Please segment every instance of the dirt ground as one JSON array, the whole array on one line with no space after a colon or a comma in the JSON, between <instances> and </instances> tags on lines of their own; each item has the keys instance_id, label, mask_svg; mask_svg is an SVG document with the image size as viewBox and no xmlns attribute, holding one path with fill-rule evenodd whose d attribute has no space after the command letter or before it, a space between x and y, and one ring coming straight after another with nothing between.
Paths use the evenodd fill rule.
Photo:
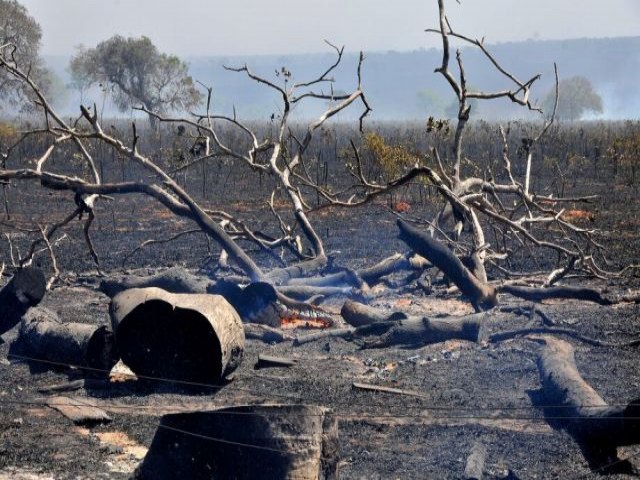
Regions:
<instances>
[{"instance_id":1,"label":"dirt ground","mask_svg":"<svg viewBox=\"0 0 640 480\"><path fill-rule=\"evenodd\" d=\"M244 360L232 381L224 386L187 390L169 382L143 382L131 379L112 383L110 388L82 389L67 395L89 398L108 412L113 422L89 428L78 427L54 410L42 405L39 389L78 377L76 370L46 370L37 365L7 360L8 347L17 334L15 329L5 334L0 349L0 479L128 479L144 456L163 413L242 404L301 403L330 407L339 420L341 454L340 473L344 479L461 479L472 443L480 439L488 448L486 479L596 479L601 475L590 471L579 447L565 431L553 428L533 401L539 397L540 383L535 361L540 344L523 337L495 344L450 341L415 349L360 349L357 343L335 338L295 347L291 341L272 345L248 340ZM373 207L356 213L337 212L318 218L328 251L354 268L372 263L406 247L396 239L394 218L380 208ZM88 254L75 244L60 247L65 283L49 292L41 305L56 310L62 320L107 325L109 298L97 291L95 273L89 270ZM640 398L639 350L625 347L596 347L568 338L575 348L577 365L583 377L613 406ZM640 331L640 305L627 303L608 308L582 301L545 301L539 308L560 327L570 328L583 335L615 343L637 338ZM119 273L122 256L142 240L158 235L160 226L142 222L128 229L104 211L94 237L98 251L104 255L107 273ZM470 305L441 287L428 297L419 290L387 291L373 301L372 306L434 316L471 314ZM150 246L126 264L138 273L148 272L147 267L179 265L198 267L209 250L203 236L190 236L169 245ZM620 263L639 261L636 221L624 216L606 219ZM507 311L526 302L504 295L500 307L485 318L488 334L526 326L529 321L526 315ZM291 368L253 369L260 353L296 358L299 362ZM354 390L352 382L365 382L419 392L419 397ZM638 278L590 283L613 294L638 290ZM620 448L618 454L640 470L640 446ZM325 307L338 313L344 298L327 301ZM144 203L137 205L136 218L149 207ZM610 475L611 479L633 478L628 475ZM271 261L260 256L263 265Z\"/></svg>"}]
</instances>

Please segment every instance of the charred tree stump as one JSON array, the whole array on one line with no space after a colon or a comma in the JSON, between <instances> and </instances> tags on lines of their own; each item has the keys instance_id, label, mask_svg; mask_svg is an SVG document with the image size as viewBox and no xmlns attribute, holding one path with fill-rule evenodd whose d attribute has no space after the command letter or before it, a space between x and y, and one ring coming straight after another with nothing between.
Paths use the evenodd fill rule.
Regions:
<instances>
[{"instance_id":1,"label":"charred tree stump","mask_svg":"<svg viewBox=\"0 0 640 480\"><path fill-rule=\"evenodd\" d=\"M538 367L545 403L555 407L545 412L559 426L566 429L574 438L580 446L592 470L608 473L627 471L630 465L618 460L616 448L620 446L640 444L640 399L634 401L625 407L619 406L609 406L599 394L582 378L576 366L573 347L567 342L550 337L544 337L545 344L538 357Z\"/></svg>"},{"instance_id":2,"label":"charred tree stump","mask_svg":"<svg viewBox=\"0 0 640 480\"><path fill-rule=\"evenodd\" d=\"M445 246L432 238L427 234L399 219L397 223L400 230L399 238L420 255L424 257L444 273L460 290L464 295L468 297L476 310L484 310L492 308L498 304L497 290L492 286L480 280L469 271L458 257Z\"/></svg>"},{"instance_id":3,"label":"charred tree stump","mask_svg":"<svg viewBox=\"0 0 640 480\"><path fill-rule=\"evenodd\" d=\"M219 410L165 415L161 420L147 455L136 473L135 478L159 480L181 478L196 480L225 479L250 480L274 479L301 480L325 480L338 479L337 466L339 451L337 421L322 407L295 405L265 405L261 406L239 406Z\"/></svg>"},{"instance_id":4,"label":"charred tree stump","mask_svg":"<svg viewBox=\"0 0 640 480\"><path fill-rule=\"evenodd\" d=\"M353 333L356 335L365 333L378 326L383 327L385 323L389 325L388 330L380 337L364 343L363 348L382 348L392 346L402 346L406 348L418 348L430 344L442 342L453 339L461 339L476 342L480 340L483 334L482 322L483 314L476 314L457 318L439 319L430 319L426 317L410 317L404 320L376 324L359 328Z\"/></svg>"},{"instance_id":5,"label":"charred tree stump","mask_svg":"<svg viewBox=\"0 0 640 480\"><path fill-rule=\"evenodd\" d=\"M62 323L56 313L41 307L31 308L24 316L20 328L18 340L11 345L10 356L32 359L32 363L37 363L39 367L46 366L46 362L55 367L67 366L86 367L90 373L97 373L106 375L117 362L118 357L112 332L105 326L101 326L77 323Z\"/></svg>"},{"instance_id":6,"label":"charred tree stump","mask_svg":"<svg viewBox=\"0 0 640 480\"><path fill-rule=\"evenodd\" d=\"M111 320L118 350L124 363L139 377L149 377L201 383L217 383L239 366L244 352L244 331L240 317L233 307L221 296L201 294L172 294L158 288L125 290L113 298L110 308Z\"/></svg>"},{"instance_id":7,"label":"charred tree stump","mask_svg":"<svg viewBox=\"0 0 640 480\"><path fill-rule=\"evenodd\" d=\"M11 329L17 324L28 309L40 303L44 296L46 291L46 278L41 270L33 267L27 267L17 271L9 282L0 292L0 335Z\"/></svg>"}]
</instances>

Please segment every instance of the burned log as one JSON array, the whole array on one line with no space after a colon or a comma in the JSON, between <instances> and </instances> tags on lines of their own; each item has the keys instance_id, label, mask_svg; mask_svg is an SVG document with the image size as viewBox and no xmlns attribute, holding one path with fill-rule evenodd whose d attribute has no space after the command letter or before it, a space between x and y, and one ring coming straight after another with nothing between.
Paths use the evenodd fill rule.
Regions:
<instances>
[{"instance_id":1,"label":"burned log","mask_svg":"<svg viewBox=\"0 0 640 480\"><path fill-rule=\"evenodd\" d=\"M492 308L498 304L497 292L494 287L480 280L469 271L458 257L444 245L432 238L427 234L399 219L397 223L400 230L399 238L409 245L415 252L424 257L444 273L460 290L464 295L468 297L476 310L484 310Z\"/></svg>"},{"instance_id":2,"label":"burned log","mask_svg":"<svg viewBox=\"0 0 640 480\"><path fill-rule=\"evenodd\" d=\"M359 327L376 323L406 319L407 315L402 312L394 312L390 313L381 311L377 309L348 299L343 305L340 313L344 320L350 325L355 327Z\"/></svg>"},{"instance_id":3,"label":"burned log","mask_svg":"<svg viewBox=\"0 0 640 480\"><path fill-rule=\"evenodd\" d=\"M240 406L216 410L166 415L162 417L148 453L134 477L143 480L150 479L157 480L187 478L195 480L226 479L251 480L255 479L326 480L336 479L339 450L337 421L322 407L298 405L263 405L259 406Z\"/></svg>"},{"instance_id":4,"label":"burned log","mask_svg":"<svg viewBox=\"0 0 640 480\"><path fill-rule=\"evenodd\" d=\"M386 333L379 337L365 342L362 348L382 348L392 346L401 346L407 348L419 348L426 345L453 339L461 339L476 342L481 339L483 331L483 313L460 317L450 317L446 319L432 319L425 317L412 317L394 322L384 322L390 326ZM371 326L367 326L356 330L355 334L363 334L363 328L371 330ZM382 326L386 324L373 324Z\"/></svg>"},{"instance_id":5,"label":"burned log","mask_svg":"<svg viewBox=\"0 0 640 480\"><path fill-rule=\"evenodd\" d=\"M576 366L573 346L567 342L550 337L544 337L545 344L539 355L537 363L545 402L553 407L544 412L555 424L567 430L579 444L591 469L604 472L610 467L618 469L623 466L617 457L617 446L640 444L640 398L625 406L609 406L605 401L581 376Z\"/></svg>"},{"instance_id":6,"label":"burned log","mask_svg":"<svg viewBox=\"0 0 640 480\"><path fill-rule=\"evenodd\" d=\"M40 366L50 365L55 367L65 366L86 367L89 372L106 375L118 361L118 357L112 332L105 326L76 323L62 323L55 312L41 307L36 307L29 310L23 317L20 327L18 339L12 344L9 355L18 358L33 359Z\"/></svg>"},{"instance_id":7,"label":"burned log","mask_svg":"<svg viewBox=\"0 0 640 480\"><path fill-rule=\"evenodd\" d=\"M589 288L581 287L564 286L541 288L530 287L511 285L503 285L498 288L500 293L507 293L517 297L536 302L547 299L573 299L593 302L606 306L611 305L615 302L603 296L601 292L597 290Z\"/></svg>"},{"instance_id":8,"label":"burned log","mask_svg":"<svg viewBox=\"0 0 640 480\"><path fill-rule=\"evenodd\" d=\"M26 267L16 271L14 275L5 287L0 290L0 335L11 329L17 324L28 309L40 303L44 296L46 291L46 279L43 272L39 269L34 267Z\"/></svg>"},{"instance_id":9,"label":"burned log","mask_svg":"<svg viewBox=\"0 0 640 480\"><path fill-rule=\"evenodd\" d=\"M110 313L117 346L123 361L137 376L178 380L183 382L216 383L236 369L241 361L244 349L244 331L240 317L233 307L221 296L201 294L172 294L158 288L129 289L115 296L111 302Z\"/></svg>"}]
</instances>

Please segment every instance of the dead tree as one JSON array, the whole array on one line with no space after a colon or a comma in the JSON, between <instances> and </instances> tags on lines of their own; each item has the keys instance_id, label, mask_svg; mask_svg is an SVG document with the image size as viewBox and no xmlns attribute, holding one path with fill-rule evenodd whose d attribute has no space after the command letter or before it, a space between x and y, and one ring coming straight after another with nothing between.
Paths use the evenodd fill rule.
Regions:
<instances>
[{"instance_id":1,"label":"dead tree","mask_svg":"<svg viewBox=\"0 0 640 480\"><path fill-rule=\"evenodd\" d=\"M491 267L495 275L509 278L513 275L506 264L518 249L543 250L557 255L557 265L544 278L544 286L552 286L573 272L604 278L619 275L601 268L606 250L597 240L598 231L573 224L562 215L567 204L591 201L592 197L560 198L534 193L532 186L535 146L542 141L554 120L555 112L523 142L526 159L525 172L521 179L513 172L508 145L508 129L498 129L503 146L502 172L469 172L465 168L465 134L471 112L471 100L507 99L536 113L540 111L530 99L532 89L540 74L523 81L505 69L484 45L484 41L472 39L454 31L448 21L443 0L439 0L439 28L427 30L442 38L443 57L436 71L446 79L458 103L457 124L451 146L444 153L433 147L423 161L384 184L368 178L357 148L353 144L352 187L338 191L319 183L309 171L310 144L319 129L341 112L360 101L364 108L359 125L370 109L362 88L361 68L364 58L361 53L357 69L357 84L349 94L334 94L332 75L342 61L343 49L332 46L337 60L312 80L298 81L285 67L278 72L278 81L254 74L247 65L227 68L277 93L281 101L280 114L273 118L276 133L262 138L236 115L228 116L212 112L212 91L209 87L206 110L186 117L166 117L140 106L141 110L161 122L175 125L203 141L197 157L179 168L189 168L211 159L224 158L243 163L256 173L270 175L289 204L295 222L289 225L275 209L275 190L269 199L269 208L281 234L277 239L264 236L227 212L206 210L149 155L139 149L139 135L133 122L131 140L102 127L96 111L81 107L81 115L73 122L66 122L57 114L28 73L20 70L14 57L15 49L11 44L0 46L0 67L31 89L37 109L42 113L41 125L26 134L46 137L48 148L36 159L22 159L18 168L0 168L0 182L37 181L45 188L75 192L76 205L65 220L88 214L84 229L86 241L97 264L98 258L88 235L94 216L95 202L108 195L145 194L155 199L176 215L191 220L223 249L223 262L227 256L239 267L250 282L262 281L277 286L320 288L346 285L354 288L333 293L349 294L364 291L391 268L408 268L404 259L388 260L372 271L346 272L307 280L328 264L322 239L309 219L310 205L305 196L312 191L322 204L316 208L360 206L421 176L436 188L444 203L435 220L426 223L431 237L441 236L455 256L467 261L466 270L454 268L452 281L481 309L495 304L493 285L489 285L485 268ZM469 89L461 51L456 51L457 76L453 71L450 41L451 37L479 49L511 86L497 92L482 92ZM143 168L151 180L103 183L87 146L89 142L101 143L127 162ZM239 244L239 240L252 242L267 250L285 246L303 262L264 272ZM52 154L71 144L87 165L87 179L54 171L49 164ZM290 117L294 107L308 101L330 102L326 111L307 125L302 139L294 134ZM219 125L227 125L244 135L251 146L247 149L223 142ZM53 233L64 224L39 229L30 253L45 243L49 252ZM506 241L492 246L487 238L487 230ZM5 161L16 156L15 144L2 154ZM303 247L295 229L300 229L307 248ZM20 263L32 261L33 255L28 254ZM465 226L471 231L465 239Z\"/></svg>"},{"instance_id":2,"label":"dead tree","mask_svg":"<svg viewBox=\"0 0 640 480\"><path fill-rule=\"evenodd\" d=\"M594 197L556 197L536 193L533 189L533 167L537 145L542 142L554 121L559 94L557 68L555 68L556 98L554 109L538 127L534 124L532 133L521 142L526 164L521 178L513 171L508 144L509 129L497 128L497 140L503 147L501 172L484 171L480 174L472 168L465 168L465 164L474 162L466 156L464 140L471 114L472 102L506 99L536 114L543 114L531 99L531 89L541 76L537 74L523 81L502 66L482 41L454 32L447 18L444 0L439 0L439 28L426 30L440 36L442 41L442 61L435 71L443 77L451 88L458 104L457 122L450 146L443 152L434 147L419 161L397 177L385 183L380 183L367 177L365 163L356 145L352 143L354 161L350 171L355 183L346 195L306 182L307 186L316 190L329 206L357 207L422 177L435 187L443 200L443 206L435 219L421 221L434 241L420 241L420 251L432 262L440 261L438 267L447 269L451 279L472 302L479 301L489 307L496 304L496 285L488 285L486 268L491 267L495 276L508 280L513 278L526 279L527 273L510 271L509 263L516 251L524 250L557 257L557 266L546 272L542 282L543 287L551 287L571 274L602 278L618 277L633 266L617 272L607 270L600 265L608 264L606 247L598 242L598 230L575 225L563 214L571 204L592 202ZM457 50L453 61L451 37L480 50L486 59L511 86L494 92L475 91L469 87L461 50ZM511 292L525 298L559 295L563 298L582 298L584 293L568 289L541 294L516 289ZM489 243L487 232L491 232L496 241L496 246ZM404 239L408 230L406 222L400 231ZM448 248L452 255L444 253ZM470 235L465 238L466 228Z\"/></svg>"},{"instance_id":3,"label":"dead tree","mask_svg":"<svg viewBox=\"0 0 640 480\"><path fill-rule=\"evenodd\" d=\"M28 255L19 261L21 265L31 262L39 244L46 243L52 254L50 240L53 234L76 217L87 214L84 230L86 240L96 264L98 259L89 235L91 223L95 217L95 202L106 196L140 194L152 197L176 215L193 221L223 249L224 254L237 264L250 281L265 281L275 285L285 284L291 279L308 275L325 266L327 259L322 240L310 222L307 214L309 207L298 184L300 178L309 178L305 160L314 135L325 123L359 100L364 107L360 122L371 111L361 86L361 68L364 57L361 53L357 69L357 85L350 94L335 94L331 86L333 82L332 74L342 61L343 49L329 44L336 51L336 60L317 77L307 81L294 82L291 73L283 69L284 86L254 74L246 65L238 68L226 67L231 71L245 74L252 80L277 92L283 101L276 136L260 139L248 126L235 116L225 116L211 112L212 90L208 89L207 111L184 118L167 118L140 106L151 117L165 123L176 123L183 129L192 128L204 146L199 155L184 168L201 163L211 158L225 157L245 163L255 172L272 176L289 201L296 225L287 225L274 208L275 191L270 198L270 208L282 233L282 237L268 239L226 212L205 210L148 154L141 152L136 124L132 122L131 139L127 140L115 130L102 128L95 106L92 110L81 105L81 115L72 123L68 123L55 111L29 73L18 68L13 45L0 45L0 67L31 89L36 109L42 113L41 126L26 133L2 155L4 161L0 173L0 183L36 180L45 188L75 193L76 206L62 222L38 230L43 236L33 242ZM143 168L150 174L151 180L105 183L101 179L88 146L88 142L97 142L108 148L125 161ZM288 246L306 261L299 264L265 273L238 243L239 239L251 241L266 249ZM69 143L79 151L91 174L88 178L52 171L50 160L55 152L67 147ZM297 138L290 127L291 110L298 104L314 100L329 103L329 107L315 120L309 123L303 138ZM19 143L34 134L48 141L48 147L37 159L21 159L19 168L6 168L6 161L15 157ZM251 148L242 152L237 145L227 145L221 139L218 127L221 122L237 129L250 139ZM310 247L311 255L303 254L299 238L294 235L295 226L300 228ZM373 278L383 274L389 265L385 264L366 272ZM333 278L340 283L363 282L356 277L344 276ZM390 265L407 264L405 260L395 258Z\"/></svg>"}]
</instances>

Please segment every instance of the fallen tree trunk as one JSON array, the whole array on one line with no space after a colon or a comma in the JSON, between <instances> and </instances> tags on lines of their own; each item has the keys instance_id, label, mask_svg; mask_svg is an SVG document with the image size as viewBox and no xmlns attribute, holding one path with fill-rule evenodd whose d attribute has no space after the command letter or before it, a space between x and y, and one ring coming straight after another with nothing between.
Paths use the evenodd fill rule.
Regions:
<instances>
[{"instance_id":1,"label":"fallen tree trunk","mask_svg":"<svg viewBox=\"0 0 640 480\"><path fill-rule=\"evenodd\" d=\"M603 305L613 305L613 301L602 296L601 292L590 288L566 286L540 288L510 285L503 285L498 287L499 293L507 293L517 297L536 302L547 299L574 299L594 302Z\"/></svg>"},{"instance_id":2,"label":"fallen tree trunk","mask_svg":"<svg viewBox=\"0 0 640 480\"><path fill-rule=\"evenodd\" d=\"M363 348L383 348L391 346L401 346L407 348L418 348L430 344L442 342L453 339L460 339L475 342L479 341L482 336L482 322L484 315L476 314L457 318L451 317L444 319L430 319L426 317L412 317L394 322L384 322L387 324L391 324L386 333L380 337L364 343ZM382 323L356 329L356 335L369 331L374 327L386 325Z\"/></svg>"},{"instance_id":3,"label":"fallen tree trunk","mask_svg":"<svg viewBox=\"0 0 640 480\"><path fill-rule=\"evenodd\" d=\"M181 478L197 480L222 479L254 480L269 479L304 480L330 480L338 478L337 467L339 456L338 429L337 421L323 407L296 405L264 405L260 406L240 406L216 410L166 415L162 417L148 452L134 478L159 480Z\"/></svg>"},{"instance_id":4,"label":"fallen tree trunk","mask_svg":"<svg viewBox=\"0 0 640 480\"><path fill-rule=\"evenodd\" d=\"M118 350L124 363L138 376L179 380L185 382L216 383L236 369L242 360L244 348L244 332L241 319L233 307L220 295L182 294L172 294L158 288L128 289L115 296L111 301L110 314Z\"/></svg>"},{"instance_id":5,"label":"fallen tree trunk","mask_svg":"<svg viewBox=\"0 0 640 480\"><path fill-rule=\"evenodd\" d=\"M424 257L444 273L460 290L464 295L468 297L476 310L484 310L492 308L498 304L497 290L492 286L479 280L467 269L459 258L444 245L418 229L399 219L397 223L400 230L399 238L420 255Z\"/></svg>"},{"instance_id":6,"label":"fallen tree trunk","mask_svg":"<svg viewBox=\"0 0 640 480\"><path fill-rule=\"evenodd\" d=\"M545 344L541 350L537 363L545 401L555 407L545 412L561 427L566 429L579 444L592 470L605 470L610 466L620 467L616 450L618 446L640 444L640 398L626 406L609 406L605 401L581 376L576 366L573 347L567 342L550 337L543 337Z\"/></svg>"},{"instance_id":7,"label":"fallen tree trunk","mask_svg":"<svg viewBox=\"0 0 640 480\"><path fill-rule=\"evenodd\" d=\"M43 273L40 269L33 267L26 267L16 271L14 275L5 287L0 290L0 336L17 325L23 315L32 307L40 303L44 296L46 291L46 279Z\"/></svg>"},{"instance_id":8,"label":"fallen tree trunk","mask_svg":"<svg viewBox=\"0 0 640 480\"><path fill-rule=\"evenodd\" d=\"M49 361L51 366L62 366L87 367L90 372L99 373L106 376L118 360L118 356L112 332L105 326L101 326L77 323L62 323L56 313L41 307L31 308L24 316L21 324L18 340L11 345L10 356L30 358L40 366L46 366Z\"/></svg>"},{"instance_id":9,"label":"fallen tree trunk","mask_svg":"<svg viewBox=\"0 0 640 480\"><path fill-rule=\"evenodd\" d=\"M388 321L396 321L408 318L407 315L401 312L394 312L390 313L381 311L377 309L348 299L343 305L340 313L344 320L350 325L357 327Z\"/></svg>"},{"instance_id":10,"label":"fallen tree trunk","mask_svg":"<svg viewBox=\"0 0 640 480\"><path fill-rule=\"evenodd\" d=\"M303 301L318 296L323 298L342 295L345 296L352 296L356 290L352 287L328 286L289 285L277 287L277 291L286 296L292 299Z\"/></svg>"}]
</instances>

